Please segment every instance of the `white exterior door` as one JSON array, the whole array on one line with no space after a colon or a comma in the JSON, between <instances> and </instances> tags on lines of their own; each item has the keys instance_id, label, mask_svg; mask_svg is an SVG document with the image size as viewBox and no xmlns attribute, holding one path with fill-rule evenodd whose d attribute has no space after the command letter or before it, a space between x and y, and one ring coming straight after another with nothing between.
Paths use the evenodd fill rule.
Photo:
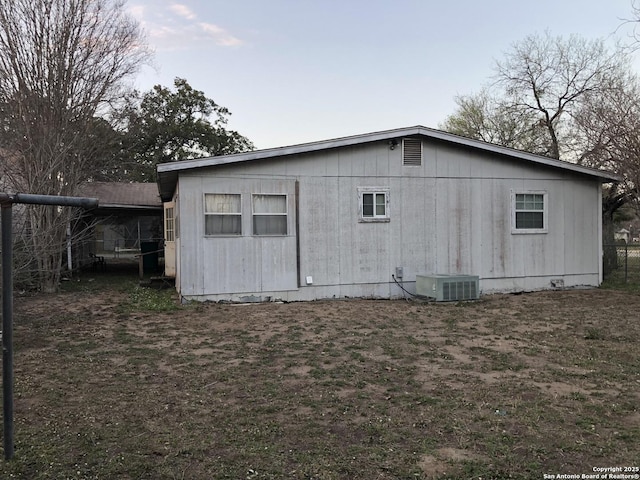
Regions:
<instances>
[{"instance_id":1,"label":"white exterior door","mask_svg":"<svg viewBox=\"0 0 640 480\"><path fill-rule=\"evenodd\" d=\"M175 223L175 202L166 202L164 205L164 247L165 269L165 276L170 277L176 277L176 266Z\"/></svg>"}]
</instances>

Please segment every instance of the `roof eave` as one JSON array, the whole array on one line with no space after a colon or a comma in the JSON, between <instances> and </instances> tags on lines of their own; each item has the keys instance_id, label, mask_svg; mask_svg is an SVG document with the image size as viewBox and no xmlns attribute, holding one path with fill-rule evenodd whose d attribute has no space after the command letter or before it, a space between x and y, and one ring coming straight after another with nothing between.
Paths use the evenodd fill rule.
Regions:
<instances>
[{"instance_id":1,"label":"roof eave","mask_svg":"<svg viewBox=\"0 0 640 480\"><path fill-rule=\"evenodd\" d=\"M211 157L160 164L157 168L158 176L158 188L163 201L170 201L176 186L179 171L217 166L305 153L309 153L354 145L417 135L469 148L517 158L537 164L570 171L592 177L598 178L604 183L621 181L620 177L612 173L521 151L421 126L410 127L370 133L308 143L221 156Z\"/></svg>"}]
</instances>

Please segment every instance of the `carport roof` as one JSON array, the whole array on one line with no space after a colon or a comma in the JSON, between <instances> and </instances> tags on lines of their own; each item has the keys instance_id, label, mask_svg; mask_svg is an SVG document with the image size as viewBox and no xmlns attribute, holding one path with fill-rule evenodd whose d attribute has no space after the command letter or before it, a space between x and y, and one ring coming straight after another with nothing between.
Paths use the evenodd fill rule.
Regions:
<instances>
[{"instance_id":1,"label":"carport roof","mask_svg":"<svg viewBox=\"0 0 640 480\"><path fill-rule=\"evenodd\" d=\"M88 196L98 198L99 202L98 210L145 210L158 211L162 210L162 203L159 196L156 183L132 183L110 182L85 182L81 188L81 193Z\"/></svg>"}]
</instances>

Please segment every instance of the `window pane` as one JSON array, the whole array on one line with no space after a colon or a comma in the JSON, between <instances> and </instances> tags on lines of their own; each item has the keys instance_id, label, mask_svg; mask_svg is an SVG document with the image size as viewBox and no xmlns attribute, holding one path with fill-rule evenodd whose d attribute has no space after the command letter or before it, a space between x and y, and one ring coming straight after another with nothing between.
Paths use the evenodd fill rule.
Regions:
<instances>
[{"instance_id":1,"label":"window pane","mask_svg":"<svg viewBox=\"0 0 640 480\"><path fill-rule=\"evenodd\" d=\"M287 235L287 215L254 215L253 220L253 231L254 235Z\"/></svg>"},{"instance_id":2,"label":"window pane","mask_svg":"<svg viewBox=\"0 0 640 480\"><path fill-rule=\"evenodd\" d=\"M540 194L516 194L516 210L544 210L544 195Z\"/></svg>"},{"instance_id":3,"label":"window pane","mask_svg":"<svg viewBox=\"0 0 640 480\"><path fill-rule=\"evenodd\" d=\"M544 228L543 216L543 212L516 212L516 228L521 229L540 229Z\"/></svg>"},{"instance_id":4,"label":"window pane","mask_svg":"<svg viewBox=\"0 0 640 480\"><path fill-rule=\"evenodd\" d=\"M205 215L205 235L241 235L241 215Z\"/></svg>"},{"instance_id":5,"label":"window pane","mask_svg":"<svg viewBox=\"0 0 640 480\"><path fill-rule=\"evenodd\" d=\"M543 203L544 205L543 197L544 199L543 195L535 195L533 206L533 209L538 210L543 210Z\"/></svg>"},{"instance_id":6,"label":"window pane","mask_svg":"<svg viewBox=\"0 0 640 480\"><path fill-rule=\"evenodd\" d=\"M165 209L165 241L175 241L174 232L174 209L170 207Z\"/></svg>"},{"instance_id":7,"label":"window pane","mask_svg":"<svg viewBox=\"0 0 640 480\"><path fill-rule=\"evenodd\" d=\"M374 213L374 195L372 194L366 193L364 194L363 195L363 211L362 213L363 217L373 217Z\"/></svg>"},{"instance_id":8,"label":"window pane","mask_svg":"<svg viewBox=\"0 0 640 480\"><path fill-rule=\"evenodd\" d=\"M238 194L205 194L205 213L241 213L241 196Z\"/></svg>"},{"instance_id":9,"label":"window pane","mask_svg":"<svg viewBox=\"0 0 640 480\"><path fill-rule=\"evenodd\" d=\"M385 194L376 194L376 216L384 216L385 214Z\"/></svg>"},{"instance_id":10,"label":"window pane","mask_svg":"<svg viewBox=\"0 0 640 480\"><path fill-rule=\"evenodd\" d=\"M287 214L286 195L253 195L253 212L260 214L278 213Z\"/></svg>"}]
</instances>

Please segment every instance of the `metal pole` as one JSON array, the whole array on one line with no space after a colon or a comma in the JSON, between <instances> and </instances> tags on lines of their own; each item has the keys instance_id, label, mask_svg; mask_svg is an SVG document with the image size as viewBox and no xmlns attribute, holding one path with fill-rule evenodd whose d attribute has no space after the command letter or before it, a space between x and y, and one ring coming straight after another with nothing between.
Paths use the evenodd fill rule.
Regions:
<instances>
[{"instance_id":1,"label":"metal pole","mask_svg":"<svg viewBox=\"0 0 640 480\"><path fill-rule=\"evenodd\" d=\"M86 209L96 208L98 205L98 199L94 198L46 195L28 194L19 193L13 194L0 193L0 203L12 203L31 204L46 205L63 206L78 207Z\"/></svg>"},{"instance_id":2,"label":"metal pole","mask_svg":"<svg viewBox=\"0 0 640 480\"><path fill-rule=\"evenodd\" d=\"M11 460L14 456L14 399L13 336L13 258L12 207L13 203L34 204L79 207L87 209L97 208L99 199L93 198L54 196L48 195L18 194L8 194L0 191L0 208L2 260L2 327L3 373L3 414L4 436L4 455L6 460Z\"/></svg>"},{"instance_id":3,"label":"metal pole","mask_svg":"<svg viewBox=\"0 0 640 480\"><path fill-rule=\"evenodd\" d=\"M12 274L13 268L12 264L13 254L12 223L12 203L1 205L1 235L2 257L2 323L3 327L2 334L3 366L3 404L4 426L4 456L6 460L11 460L14 455L14 419L13 390L14 384L13 361L13 278Z\"/></svg>"}]
</instances>

